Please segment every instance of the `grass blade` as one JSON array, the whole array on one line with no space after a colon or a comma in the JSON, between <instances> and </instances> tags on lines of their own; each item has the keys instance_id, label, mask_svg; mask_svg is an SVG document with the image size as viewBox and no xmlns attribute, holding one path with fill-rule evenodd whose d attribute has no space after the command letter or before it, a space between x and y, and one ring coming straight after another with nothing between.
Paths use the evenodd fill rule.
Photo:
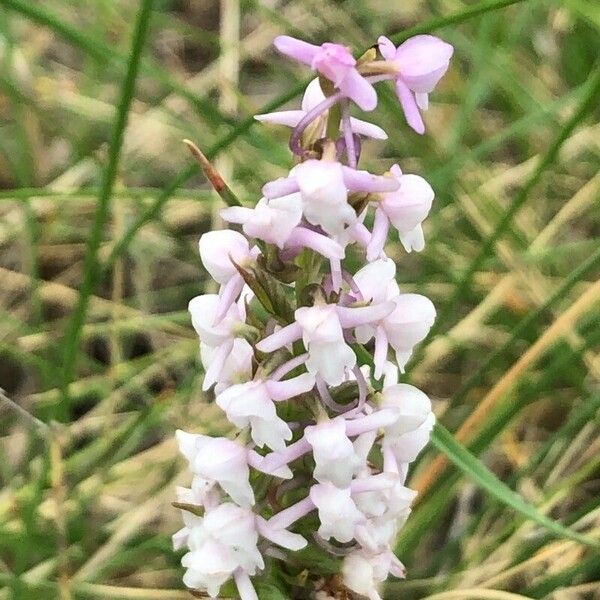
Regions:
<instances>
[{"instance_id":1,"label":"grass blade","mask_svg":"<svg viewBox=\"0 0 600 600\"><path fill-rule=\"evenodd\" d=\"M597 104L596 98L600 92L600 70L596 70L594 74L589 81L587 89L577 108L559 132L550 145L546 153L538 164L532 175L516 196L510 206L505 212L494 230L484 241L481 249L456 287L454 292L448 302L441 311L430 333L430 339L437 333L442 325L452 313L470 285L474 276L503 234L510 225L513 218L528 199L531 192L539 182L546 169L554 163L562 146L578 125Z\"/></svg>"},{"instance_id":2,"label":"grass blade","mask_svg":"<svg viewBox=\"0 0 600 600\"><path fill-rule=\"evenodd\" d=\"M104 172L96 210L87 245L84 261L84 272L77 304L70 320L63 340L61 386L63 400L58 407L56 417L60 420L68 417L68 386L72 380L75 368L75 361L82 329L85 319L90 297L99 278L100 271L97 254L101 241L103 229L109 214L113 187L116 179L120 155L129 112L133 98L142 52L148 32L154 0L142 0L133 34L130 58L125 78L122 85L117 115L109 150L108 163Z\"/></svg>"},{"instance_id":3,"label":"grass blade","mask_svg":"<svg viewBox=\"0 0 600 600\"><path fill-rule=\"evenodd\" d=\"M436 424L432 433L432 443L449 458L456 467L496 499L543 527L556 536L570 539L594 548L600 547L598 543L564 526L540 513L535 507L524 501L522 497L497 478L490 470L453 437L451 433L440 424Z\"/></svg>"}]
</instances>

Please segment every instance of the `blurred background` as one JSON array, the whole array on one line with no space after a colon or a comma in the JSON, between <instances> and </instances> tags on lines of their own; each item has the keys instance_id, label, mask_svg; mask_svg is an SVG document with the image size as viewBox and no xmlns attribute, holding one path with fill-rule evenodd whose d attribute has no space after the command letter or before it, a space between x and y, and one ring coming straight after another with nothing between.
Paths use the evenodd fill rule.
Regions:
<instances>
[{"instance_id":1,"label":"blurred background","mask_svg":"<svg viewBox=\"0 0 600 600\"><path fill-rule=\"evenodd\" d=\"M431 181L437 196L425 228L427 244L423 253L406 255L397 243L390 245L402 290L427 294L438 308L438 325L411 362L405 378L431 395L440 422L495 474L494 487L502 480L540 513L598 540L600 530L600 357L600 201L599 50L600 12L594 0L485 0L469 3L453 0L155 0L151 14L139 15L152 2L131 0L0 0L0 385L5 391L0 402L0 599L185 599L178 554L173 553L169 536L180 527L180 513L172 507L175 486L189 483L173 439L175 429L225 433L228 424L202 390L197 338L189 322L186 305L193 296L211 289L196 252L200 233L218 226L221 201L201 177L181 140L192 138L209 156L241 199L256 202L263 183L284 174L291 165L285 129L252 123L251 115L281 106L297 106L307 71L275 54L270 42L283 31L315 42L338 41L361 53L381 35L431 30L456 47L450 70L432 96L425 137L416 136L406 125L391 88L380 87L380 108L368 117L389 131L389 141L365 143L364 168L382 172L394 163ZM482 475L458 470L431 445L411 473L410 484L422 493L397 548L408 569L408 581L389 584L387 598L448 600L538 598L568 600L600 598L600 553L548 531L486 491ZM260 599L277 600L287 597L268 589Z\"/></svg>"}]
</instances>

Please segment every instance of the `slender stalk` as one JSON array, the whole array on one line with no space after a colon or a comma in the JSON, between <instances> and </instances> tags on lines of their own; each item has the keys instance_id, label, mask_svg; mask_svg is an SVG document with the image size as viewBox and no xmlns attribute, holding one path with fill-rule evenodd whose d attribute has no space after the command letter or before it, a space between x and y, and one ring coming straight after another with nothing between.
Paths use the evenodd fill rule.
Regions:
<instances>
[{"instance_id":1,"label":"slender stalk","mask_svg":"<svg viewBox=\"0 0 600 600\"><path fill-rule=\"evenodd\" d=\"M108 163L104 172L98 200L98 204L89 236L83 266L83 277L77 304L69 322L63 339L62 366L60 385L63 400L57 407L56 419L61 420L69 419L69 397L68 388L74 374L76 357L78 351L81 332L85 319L91 295L101 275L97 254L101 242L103 230L109 214L113 188L116 179L123 140L129 112L134 95L136 81L139 69L142 52L149 28L154 0L142 0L133 33L130 57L126 75L121 87L121 95L109 150Z\"/></svg>"}]
</instances>

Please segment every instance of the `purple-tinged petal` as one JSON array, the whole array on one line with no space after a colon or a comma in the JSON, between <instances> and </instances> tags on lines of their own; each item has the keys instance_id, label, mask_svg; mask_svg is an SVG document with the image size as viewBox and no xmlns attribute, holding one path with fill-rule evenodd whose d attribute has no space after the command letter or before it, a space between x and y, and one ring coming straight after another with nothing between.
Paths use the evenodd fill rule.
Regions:
<instances>
[{"instance_id":1,"label":"purple-tinged petal","mask_svg":"<svg viewBox=\"0 0 600 600\"><path fill-rule=\"evenodd\" d=\"M332 284L333 291L337 292L341 290L343 280L341 264L340 260L336 258L330 258L330 268L331 272Z\"/></svg>"},{"instance_id":2,"label":"purple-tinged petal","mask_svg":"<svg viewBox=\"0 0 600 600\"><path fill-rule=\"evenodd\" d=\"M287 178L281 178L267 183L262 187L262 192L265 197L269 199L282 197L299 191L299 186L295 177L289 177Z\"/></svg>"},{"instance_id":3,"label":"purple-tinged petal","mask_svg":"<svg viewBox=\"0 0 600 600\"><path fill-rule=\"evenodd\" d=\"M293 551L297 551L307 546L307 540L301 535L290 532L283 528L277 528L269 524L264 518L257 516L257 529L261 536L280 546Z\"/></svg>"},{"instance_id":4,"label":"purple-tinged petal","mask_svg":"<svg viewBox=\"0 0 600 600\"><path fill-rule=\"evenodd\" d=\"M385 318L395 309L396 304L392 301L372 305L359 307L348 307L338 306L336 310L341 324L343 328L350 328L379 321Z\"/></svg>"},{"instance_id":5,"label":"purple-tinged petal","mask_svg":"<svg viewBox=\"0 0 600 600\"><path fill-rule=\"evenodd\" d=\"M398 476L394 476L392 473L383 473L360 478L352 481L350 487L352 494L357 494L376 491L386 490L391 488L398 482Z\"/></svg>"},{"instance_id":6,"label":"purple-tinged petal","mask_svg":"<svg viewBox=\"0 0 600 600\"><path fill-rule=\"evenodd\" d=\"M385 140L389 137L386 132L380 127L374 124L352 117L350 117L351 128L354 133L375 139Z\"/></svg>"},{"instance_id":7,"label":"purple-tinged petal","mask_svg":"<svg viewBox=\"0 0 600 600\"><path fill-rule=\"evenodd\" d=\"M239 296L245 284L243 279L239 273L231 278L226 284L222 284L219 295L219 300L216 313L213 322L213 326L217 326L224 318L229 310L232 304L234 304Z\"/></svg>"},{"instance_id":8,"label":"purple-tinged petal","mask_svg":"<svg viewBox=\"0 0 600 600\"><path fill-rule=\"evenodd\" d=\"M384 427L390 426L398 420L398 411L394 409L379 409L371 414L351 420L346 421L346 435L351 436L358 435Z\"/></svg>"},{"instance_id":9,"label":"purple-tinged petal","mask_svg":"<svg viewBox=\"0 0 600 600\"><path fill-rule=\"evenodd\" d=\"M399 177L403 174L401 169L398 164L394 164L389 170L396 178L401 178Z\"/></svg>"},{"instance_id":10,"label":"purple-tinged petal","mask_svg":"<svg viewBox=\"0 0 600 600\"><path fill-rule=\"evenodd\" d=\"M396 82L396 91L404 112L407 121L410 127L418 133L422 135L425 131L425 127L414 97L412 92L402 80L398 79Z\"/></svg>"},{"instance_id":11,"label":"purple-tinged petal","mask_svg":"<svg viewBox=\"0 0 600 600\"><path fill-rule=\"evenodd\" d=\"M281 365L275 370L271 373L269 377L270 381L278 381L287 374L291 371L305 363L308 357L308 353L304 353L289 360Z\"/></svg>"},{"instance_id":12,"label":"purple-tinged petal","mask_svg":"<svg viewBox=\"0 0 600 600\"><path fill-rule=\"evenodd\" d=\"M396 53L396 48L392 41L388 38L384 36L380 36L377 41L381 55L387 60L394 60Z\"/></svg>"},{"instance_id":13,"label":"purple-tinged petal","mask_svg":"<svg viewBox=\"0 0 600 600\"><path fill-rule=\"evenodd\" d=\"M299 458L310 451L312 448L308 441L304 438L302 438L289 445L281 452L275 453L276 452L271 453L264 457L261 469L267 472L272 472L277 470L291 462Z\"/></svg>"},{"instance_id":14,"label":"purple-tinged petal","mask_svg":"<svg viewBox=\"0 0 600 600\"><path fill-rule=\"evenodd\" d=\"M273 42L274 45L279 52L300 62L310 65L319 51L320 51L320 47L292 37L283 35L275 38Z\"/></svg>"},{"instance_id":15,"label":"purple-tinged petal","mask_svg":"<svg viewBox=\"0 0 600 600\"><path fill-rule=\"evenodd\" d=\"M380 176L374 175L366 171L352 169L343 165L343 174L344 182L347 188L352 191L369 192L390 192L399 189L400 185L399 181L395 178L387 176Z\"/></svg>"},{"instance_id":16,"label":"purple-tinged petal","mask_svg":"<svg viewBox=\"0 0 600 600\"><path fill-rule=\"evenodd\" d=\"M266 522L268 526L273 529L284 529L288 527L298 520L314 510L315 506L310 497L307 497L291 506L277 513Z\"/></svg>"},{"instance_id":17,"label":"purple-tinged petal","mask_svg":"<svg viewBox=\"0 0 600 600\"><path fill-rule=\"evenodd\" d=\"M380 379L383 374L388 352L388 342L387 335L383 326L378 326L376 330L375 337L374 366L375 368L374 373L375 379Z\"/></svg>"},{"instance_id":18,"label":"purple-tinged petal","mask_svg":"<svg viewBox=\"0 0 600 600\"><path fill-rule=\"evenodd\" d=\"M428 110L429 104L429 100L428 93L416 92L415 93L415 98L417 105L420 109L424 111Z\"/></svg>"},{"instance_id":19,"label":"purple-tinged petal","mask_svg":"<svg viewBox=\"0 0 600 600\"><path fill-rule=\"evenodd\" d=\"M347 230L351 238L362 246L366 248L370 240L371 235L369 231L365 225L361 222L357 222Z\"/></svg>"},{"instance_id":20,"label":"purple-tinged petal","mask_svg":"<svg viewBox=\"0 0 600 600\"><path fill-rule=\"evenodd\" d=\"M351 99L364 111L371 111L375 109L377 105L377 94L374 87L355 69L351 68L347 73L338 86L343 95Z\"/></svg>"},{"instance_id":21,"label":"purple-tinged petal","mask_svg":"<svg viewBox=\"0 0 600 600\"><path fill-rule=\"evenodd\" d=\"M374 224L370 240L367 247L367 259L370 263L379 258L383 250L387 237L389 229L389 220L384 211L378 208L375 213Z\"/></svg>"},{"instance_id":22,"label":"purple-tinged petal","mask_svg":"<svg viewBox=\"0 0 600 600\"><path fill-rule=\"evenodd\" d=\"M305 111L301 110L290 110L288 111L282 111L255 115L255 119L261 122L265 122L293 127L296 127L305 114Z\"/></svg>"},{"instance_id":23,"label":"purple-tinged petal","mask_svg":"<svg viewBox=\"0 0 600 600\"><path fill-rule=\"evenodd\" d=\"M269 393L273 401L284 401L309 391L315 386L315 377L307 372L296 377L281 381L277 381L267 380L266 385Z\"/></svg>"},{"instance_id":24,"label":"purple-tinged petal","mask_svg":"<svg viewBox=\"0 0 600 600\"><path fill-rule=\"evenodd\" d=\"M259 351L269 353L279 349L299 339L302 335L302 329L298 323L295 322L282 328L257 343L256 347Z\"/></svg>"},{"instance_id":25,"label":"purple-tinged petal","mask_svg":"<svg viewBox=\"0 0 600 600\"><path fill-rule=\"evenodd\" d=\"M334 240L326 236L304 227L296 227L292 232L287 242L287 246L297 246L309 248L328 258L343 259L345 254L344 250L341 245Z\"/></svg>"},{"instance_id":26,"label":"purple-tinged petal","mask_svg":"<svg viewBox=\"0 0 600 600\"><path fill-rule=\"evenodd\" d=\"M242 224L246 222L254 213L253 209L246 207L234 206L220 210L220 216L226 221L231 223Z\"/></svg>"},{"instance_id":27,"label":"purple-tinged petal","mask_svg":"<svg viewBox=\"0 0 600 600\"><path fill-rule=\"evenodd\" d=\"M213 384L217 382L220 374L225 364L225 362L233 347L234 340L230 339L220 345L211 362L210 365L206 371L202 387L202 391L207 391Z\"/></svg>"},{"instance_id":28,"label":"purple-tinged petal","mask_svg":"<svg viewBox=\"0 0 600 600\"><path fill-rule=\"evenodd\" d=\"M449 44L434 36L428 35L419 35L407 40L397 48L396 59L399 66L400 76L412 91L426 93L431 92L448 69L449 61L453 53L453 47Z\"/></svg>"}]
</instances>

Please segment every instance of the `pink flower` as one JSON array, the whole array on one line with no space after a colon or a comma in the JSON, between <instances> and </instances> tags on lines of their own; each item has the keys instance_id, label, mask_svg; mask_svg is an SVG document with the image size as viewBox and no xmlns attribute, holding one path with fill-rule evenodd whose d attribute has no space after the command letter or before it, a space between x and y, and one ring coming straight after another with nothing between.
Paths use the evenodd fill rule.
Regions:
<instances>
[{"instance_id":1,"label":"pink flower","mask_svg":"<svg viewBox=\"0 0 600 600\"><path fill-rule=\"evenodd\" d=\"M249 482L248 452L247 448L229 439L220 437L215 438L199 434L192 434L179 430L176 433L180 451L189 462L191 470L202 483L202 487L208 491L217 483L232 499L238 505L248 507L254 504L254 494Z\"/></svg>"},{"instance_id":2,"label":"pink flower","mask_svg":"<svg viewBox=\"0 0 600 600\"><path fill-rule=\"evenodd\" d=\"M449 44L434 36L428 35L418 35L407 40L396 48L391 40L383 36L378 39L379 49L384 58L396 64L398 71L396 78L396 91L408 123L418 133L423 135L425 128L419 109L426 110L428 106L428 95L435 87L448 68L450 59L453 53L453 47Z\"/></svg>"},{"instance_id":3,"label":"pink flower","mask_svg":"<svg viewBox=\"0 0 600 600\"><path fill-rule=\"evenodd\" d=\"M409 174L403 174L398 165L393 165L390 170L392 174L399 182L399 188L395 191L382 194L382 199L377 206L372 236L367 248L367 257L371 262L381 255L388 233L390 221L398 231L400 240L407 252L420 251L424 248L424 237L421 223L427 216L431 208L434 197L433 190L427 181L420 176Z\"/></svg>"},{"instance_id":4,"label":"pink flower","mask_svg":"<svg viewBox=\"0 0 600 600\"><path fill-rule=\"evenodd\" d=\"M383 443L385 468L388 469L388 465L395 470L400 468L400 465L413 461L428 442L430 433L435 423L435 416L432 410L430 401L426 394L417 388L408 384L397 384L383 389L381 407L387 409L395 409L397 413L397 420L392 424L386 427Z\"/></svg>"},{"instance_id":5,"label":"pink flower","mask_svg":"<svg viewBox=\"0 0 600 600\"><path fill-rule=\"evenodd\" d=\"M203 264L213 279L221 284L225 284L233 277L239 275L234 263L244 266L256 256L256 251L251 251L247 239L240 233L230 230L219 230L205 233L201 236L199 244L200 256Z\"/></svg>"},{"instance_id":6,"label":"pink flower","mask_svg":"<svg viewBox=\"0 0 600 600\"><path fill-rule=\"evenodd\" d=\"M328 385L338 385L342 383L348 370L356 365L356 356L344 339L343 330L382 319L393 310L394 305L391 301L376 305L359 307L344 307L333 304L320 304L310 307L301 307L295 311L296 322L286 326L260 341L256 347L263 352L272 352L301 338L308 352L306 367L309 373L320 376Z\"/></svg>"},{"instance_id":7,"label":"pink flower","mask_svg":"<svg viewBox=\"0 0 600 600\"><path fill-rule=\"evenodd\" d=\"M333 419L324 421L313 426L305 427L305 438L312 447L315 463L314 478L321 483L328 481L341 488L349 486L353 476L360 462L352 443L346 434L346 424L343 416L339 416Z\"/></svg>"},{"instance_id":8,"label":"pink flower","mask_svg":"<svg viewBox=\"0 0 600 600\"><path fill-rule=\"evenodd\" d=\"M356 61L347 47L332 43L327 43L317 46L289 36L280 36L274 39L274 44L279 52L309 66L331 81L342 94L352 100L363 110L370 111L377 106L377 95L373 86L356 70Z\"/></svg>"},{"instance_id":9,"label":"pink flower","mask_svg":"<svg viewBox=\"0 0 600 600\"><path fill-rule=\"evenodd\" d=\"M382 600L377 590L378 586L387 579L389 572L398 577L405 577L405 568L389 549L378 554L373 554L361 549L352 552L345 557L342 566L342 575L344 583L349 589L358 594L365 596L371 600Z\"/></svg>"},{"instance_id":10,"label":"pink flower","mask_svg":"<svg viewBox=\"0 0 600 600\"><path fill-rule=\"evenodd\" d=\"M314 377L308 373L283 381L257 380L231 386L219 394L216 399L216 403L226 414L229 421L240 428L250 426L252 439L260 447L266 445L273 450L281 452L285 449L285 440L289 441L293 436L288 424L277 415L274 402L286 400L311 390L314 385Z\"/></svg>"},{"instance_id":11,"label":"pink flower","mask_svg":"<svg viewBox=\"0 0 600 600\"><path fill-rule=\"evenodd\" d=\"M358 221L355 211L347 202L348 191L381 193L395 191L399 186L398 180L393 177L371 175L368 171L355 170L333 161L310 159L296 166L287 177L267 183L262 190L265 198L276 198L299 191L302 195L304 216L309 223L319 226L327 233L333 236L340 236L348 226L353 225Z\"/></svg>"},{"instance_id":12,"label":"pink flower","mask_svg":"<svg viewBox=\"0 0 600 600\"><path fill-rule=\"evenodd\" d=\"M298 192L269 200L262 198L253 209L245 207L231 207L221 211L221 215L226 221L241 224L246 235L274 244L281 248L287 247L296 248L308 247L328 258L338 260L344 258L344 249L334 240L305 227L299 226L302 218L303 202L302 195Z\"/></svg>"},{"instance_id":13,"label":"pink flower","mask_svg":"<svg viewBox=\"0 0 600 600\"><path fill-rule=\"evenodd\" d=\"M278 111L278 112L256 115L255 119L264 122L278 124L292 127L296 127L306 115L324 101L326 98L323 93L318 79L314 79L307 87L302 100L301 110ZM350 126L353 133L376 139L384 140L388 138L387 133L381 128L371 123L352 117L350 117ZM321 137L325 137L326 131L326 119L322 118Z\"/></svg>"},{"instance_id":14,"label":"pink flower","mask_svg":"<svg viewBox=\"0 0 600 600\"><path fill-rule=\"evenodd\" d=\"M350 488L341 489L328 481L311 487L310 498L318 511L320 523L318 533L323 539L328 540L332 537L342 543L350 542L354 537L356 527L365 520L363 513L357 508L351 496Z\"/></svg>"}]
</instances>

